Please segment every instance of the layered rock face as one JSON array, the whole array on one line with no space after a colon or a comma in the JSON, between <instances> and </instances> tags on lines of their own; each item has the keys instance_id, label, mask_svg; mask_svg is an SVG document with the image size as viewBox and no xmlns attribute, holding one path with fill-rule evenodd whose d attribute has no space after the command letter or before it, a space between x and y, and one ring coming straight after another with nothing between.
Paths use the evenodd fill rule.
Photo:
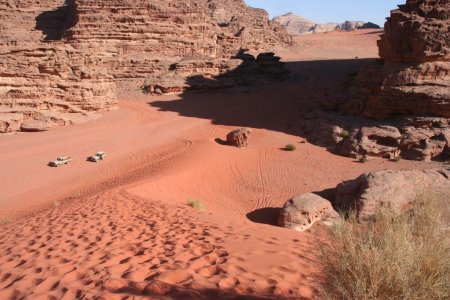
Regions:
<instances>
[{"instance_id":1,"label":"layered rock face","mask_svg":"<svg viewBox=\"0 0 450 300\"><path fill-rule=\"evenodd\" d=\"M270 22L265 11L248 7L242 0L221 1L217 0L166 1L130 0L100 1L76 0L74 9L77 20L76 25L65 31L64 38L76 48L88 47L94 45L96 51L108 53L107 68L116 79L121 80L144 78L147 86L156 85L167 91L180 91L185 87L187 78L195 76L210 78L229 72L241 64L242 60L235 57L242 49L255 52L267 51L277 45L291 44L291 38L281 26Z\"/></svg>"},{"instance_id":2,"label":"layered rock face","mask_svg":"<svg viewBox=\"0 0 450 300\"><path fill-rule=\"evenodd\" d=\"M382 71L383 84L383 90L379 98L368 99L367 110L378 111L380 116L395 113L425 114L450 118L450 0L408 0L405 5L400 5L398 9L393 11L385 26L385 33L379 43L379 54L386 61Z\"/></svg>"},{"instance_id":3,"label":"layered rock face","mask_svg":"<svg viewBox=\"0 0 450 300\"><path fill-rule=\"evenodd\" d=\"M326 109L338 111L322 115L319 127L313 115L304 127L307 135L313 137L320 143L330 147L338 153L351 157L372 156L421 160L450 160L450 0L434 1L430 0L412 1L407 0L405 5L400 5L398 9L393 11L385 26L385 32L379 43L379 50L382 60L369 64L349 80L340 91L335 92L332 99L324 101ZM349 134L344 138L338 135L344 130ZM327 128L319 132L318 128Z\"/></svg>"},{"instance_id":4,"label":"layered rock face","mask_svg":"<svg viewBox=\"0 0 450 300\"><path fill-rule=\"evenodd\" d=\"M292 41L283 27L269 22L267 13L262 10L250 8L241 0L218 1L202 0L179 1L119 0L112 1L62 0L35 1L31 0L0 0L0 101L0 132L46 130L57 125L65 125L83 121L96 116L92 112L111 109L116 106L115 87L118 81L131 80L176 87L186 85L187 78L194 76L213 77L230 71L238 67L243 61L236 56L244 49L257 53L281 44L288 44Z\"/></svg>"},{"instance_id":5,"label":"layered rock face","mask_svg":"<svg viewBox=\"0 0 450 300\"><path fill-rule=\"evenodd\" d=\"M112 77L102 72L99 67L102 63L101 57L75 49L69 45L59 42L50 42L50 40L59 38L66 23L66 16L69 6L65 5L54 11L51 10L60 7L61 1L22 1L2 0L0 4L0 38L2 42L0 49L0 133L18 131L36 131L47 130L55 126L73 124L95 117L94 111L111 109L116 105L115 96L115 87Z\"/></svg>"}]
</instances>

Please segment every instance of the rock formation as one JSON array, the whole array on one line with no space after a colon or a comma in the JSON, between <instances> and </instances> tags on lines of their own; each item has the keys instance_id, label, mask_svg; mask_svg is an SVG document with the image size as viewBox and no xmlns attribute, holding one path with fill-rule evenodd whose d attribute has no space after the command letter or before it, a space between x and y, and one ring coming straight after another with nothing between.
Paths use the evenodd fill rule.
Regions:
<instances>
[{"instance_id":1,"label":"rock formation","mask_svg":"<svg viewBox=\"0 0 450 300\"><path fill-rule=\"evenodd\" d=\"M285 27L288 33L294 35L299 35L304 34L311 33L312 28L316 27L316 23L300 16L298 16L290 12L284 15L276 17L273 20L278 23Z\"/></svg>"},{"instance_id":2,"label":"rock formation","mask_svg":"<svg viewBox=\"0 0 450 300\"><path fill-rule=\"evenodd\" d=\"M424 171L416 170L410 170L394 171L390 170L374 172L361 175L356 179L342 183L337 186L336 195L334 206L344 211L353 210L357 213L358 219L362 221L367 221L372 219L381 207L389 208L398 213L402 213L408 210L416 200L426 200L427 197L434 197L438 200L450 198L450 169L442 169L440 170L428 170ZM443 209L448 211L448 207L444 206Z\"/></svg>"},{"instance_id":3,"label":"rock formation","mask_svg":"<svg viewBox=\"0 0 450 300\"><path fill-rule=\"evenodd\" d=\"M294 35L298 35L320 33L335 31L352 31L357 29L380 28L379 26L373 23L369 22L367 23L363 21L346 21L343 23L330 23L318 24L305 18L296 15L292 13L288 13L286 14L272 19L285 27L288 33Z\"/></svg>"},{"instance_id":4,"label":"rock formation","mask_svg":"<svg viewBox=\"0 0 450 300\"><path fill-rule=\"evenodd\" d=\"M368 64L338 90L334 91L333 96L322 102L324 108L335 112L321 114L320 126L314 116L310 116L303 126L306 135L331 148L336 152L347 156L356 157L365 155L390 158L399 157L417 160L446 160L450 158L450 21L450 1L408 0L405 5L400 5L398 9L393 11L385 26L385 32L379 42L379 50L382 60ZM339 137L339 131L344 129L350 133L346 138ZM318 132L319 126L324 130Z\"/></svg>"},{"instance_id":5,"label":"rock formation","mask_svg":"<svg viewBox=\"0 0 450 300\"><path fill-rule=\"evenodd\" d=\"M366 111L375 111L381 117L394 113L403 113L431 115L450 118L450 18L450 1L428 0L408 0L405 5L400 5L399 9L392 11L391 16L387 21L385 27L385 33L379 43L379 56L385 60L382 72L383 83L382 92L378 97L371 98L367 103Z\"/></svg>"},{"instance_id":6,"label":"rock formation","mask_svg":"<svg viewBox=\"0 0 450 300\"><path fill-rule=\"evenodd\" d=\"M297 196L287 202L280 212L278 222L278 226L296 230L302 232L307 230L312 227L316 223L320 223L328 226L334 223L339 217L338 213L333 208L329 201L315 194L308 193Z\"/></svg>"},{"instance_id":7,"label":"rock formation","mask_svg":"<svg viewBox=\"0 0 450 300\"><path fill-rule=\"evenodd\" d=\"M292 41L284 28L269 21L265 11L248 7L242 0L145 1L117 0L110 1L66 0L31 1L27 0L0 0L0 87L0 132L10 132L22 129L33 130L45 130L53 126L71 124L95 117L94 111L113 109L116 105L115 94L116 83L127 80L137 80L136 87L145 81L149 84L166 86L169 90L183 89L187 78L198 76L212 78L237 68L243 61L236 56L244 49L257 53L281 44L288 44Z\"/></svg>"},{"instance_id":8,"label":"rock formation","mask_svg":"<svg viewBox=\"0 0 450 300\"><path fill-rule=\"evenodd\" d=\"M0 132L10 132L19 130L34 131L46 130L54 126L71 124L95 117L91 112L113 108L116 104L112 77L100 71L101 58L94 53L86 53L62 43L54 43L46 41L57 38L58 34L55 30L64 26L65 22L64 14L68 9L67 4L55 11L51 11L60 5L62 1L20 1L2 0L0 4L0 38L2 42L0 49Z\"/></svg>"},{"instance_id":9,"label":"rock formation","mask_svg":"<svg viewBox=\"0 0 450 300\"><path fill-rule=\"evenodd\" d=\"M232 146L234 146L240 148L247 147L248 145L248 139L252 131L250 128L242 128L234 130L227 135L227 143Z\"/></svg>"}]
</instances>

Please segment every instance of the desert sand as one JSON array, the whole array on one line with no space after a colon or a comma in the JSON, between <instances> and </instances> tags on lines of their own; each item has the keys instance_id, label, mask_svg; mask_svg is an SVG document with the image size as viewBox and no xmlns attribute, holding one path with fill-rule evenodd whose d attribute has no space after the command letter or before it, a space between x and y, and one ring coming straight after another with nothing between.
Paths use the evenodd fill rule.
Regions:
<instances>
[{"instance_id":1,"label":"desert sand","mask_svg":"<svg viewBox=\"0 0 450 300\"><path fill-rule=\"evenodd\" d=\"M134 86L118 85L119 110L104 113L102 118L80 125L39 133L22 133L0 137L0 266L0 299L66 299L83 298L122 299L157 298L163 294L170 299L206 299L229 298L245 295L249 298L310 299L317 297L314 283L317 240L322 236L320 228L303 233L275 227L277 210L291 197L301 193L325 191L343 181L373 170L413 168L422 169L437 167L437 163L407 161L393 162L376 158L363 165L350 158L337 156L289 131L289 121L295 120L297 105L327 87L332 86L354 71L368 59L376 59L379 31L362 30L348 33L337 32L296 37L294 47L275 51L286 61L291 73L289 80L263 87L250 87L243 90L158 97L143 94ZM239 149L224 145L223 141L229 131L242 126L252 127L249 148ZM57 168L49 168L46 163L61 155L70 155L74 160L70 165ZM85 158L100 150L107 152L108 160L90 164ZM188 200L201 200L205 208L202 212L186 206ZM297 152L287 152L280 149L291 142L297 146Z\"/></svg>"}]
</instances>

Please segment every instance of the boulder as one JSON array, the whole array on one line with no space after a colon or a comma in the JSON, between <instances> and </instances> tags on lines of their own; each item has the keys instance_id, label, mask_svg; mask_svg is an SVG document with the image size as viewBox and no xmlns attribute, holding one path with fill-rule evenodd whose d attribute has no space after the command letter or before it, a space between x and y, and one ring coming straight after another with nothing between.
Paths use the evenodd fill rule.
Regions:
<instances>
[{"instance_id":1,"label":"boulder","mask_svg":"<svg viewBox=\"0 0 450 300\"><path fill-rule=\"evenodd\" d=\"M389 207L396 213L402 213L408 210L411 206L419 197L433 195L440 199L443 197L450 197L450 168L448 169L418 170L405 170L397 171L389 170L366 173L353 180L347 181L342 183L337 186L334 206L343 211L354 211L357 215L358 219L362 221L368 221L373 219L378 210L382 207ZM442 209L448 209L446 206Z\"/></svg>"},{"instance_id":2,"label":"boulder","mask_svg":"<svg viewBox=\"0 0 450 300\"><path fill-rule=\"evenodd\" d=\"M49 122L45 120L28 120L30 121L26 121L21 124L21 131L28 132L32 132L47 131L51 129L52 128L52 124Z\"/></svg>"},{"instance_id":3,"label":"boulder","mask_svg":"<svg viewBox=\"0 0 450 300\"><path fill-rule=\"evenodd\" d=\"M248 145L248 139L252 131L250 128L242 128L234 130L227 135L227 143L230 145L241 148L243 147L247 147Z\"/></svg>"},{"instance_id":4,"label":"boulder","mask_svg":"<svg viewBox=\"0 0 450 300\"><path fill-rule=\"evenodd\" d=\"M398 128L392 126L380 125L381 126L367 127L361 127L361 129L344 141L342 148L342 154L347 156L356 157L359 155L366 155L376 157L382 157L392 159L400 154L399 146L402 136Z\"/></svg>"},{"instance_id":5,"label":"boulder","mask_svg":"<svg viewBox=\"0 0 450 300\"><path fill-rule=\"evenodd\" d=\"M332 225L339 217L338 213L333 208L329 201L315 194L307 193L295 197L286 202L279 215L278 224L279 226L296 230L302 232L312 227L316 223L321 223L324 225Z\"/></svg>"}]
</instances>

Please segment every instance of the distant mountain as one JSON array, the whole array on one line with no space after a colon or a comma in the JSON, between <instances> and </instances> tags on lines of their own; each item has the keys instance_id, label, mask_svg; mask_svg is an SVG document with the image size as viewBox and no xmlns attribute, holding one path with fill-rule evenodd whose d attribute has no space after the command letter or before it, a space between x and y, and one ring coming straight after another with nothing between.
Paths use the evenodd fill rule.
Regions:
<instances>
[{"instance_id":1,"label":"distant mountain","mask_svg":"<svg viewBox=\"0 0 450 300\"><path fill-rule=\"evenodd\" d=\"M316 24L316 23L300 16L298 16L290 12L284 15L274 18L274 22L275 21L279 23L286 28L286 29L289 33L294 35L299 34L304 34L312 30Z\"/></svg>"},{"instance_id":2,"label":"distant mountain","mask_svg":"<svg viewBox=\"0 0 450 300\"><path fill-rule=\"evenodd\" d=\"M290 12L284 15L276 17L272 20L281 24L290 34L295 35L299 35L317 33L327 32L334 31L352 31L358 29L379 28L381 27L371 22L359 21L346 21L343 23L331 23L319 24Z\"/></svg>"}]
</instances>

